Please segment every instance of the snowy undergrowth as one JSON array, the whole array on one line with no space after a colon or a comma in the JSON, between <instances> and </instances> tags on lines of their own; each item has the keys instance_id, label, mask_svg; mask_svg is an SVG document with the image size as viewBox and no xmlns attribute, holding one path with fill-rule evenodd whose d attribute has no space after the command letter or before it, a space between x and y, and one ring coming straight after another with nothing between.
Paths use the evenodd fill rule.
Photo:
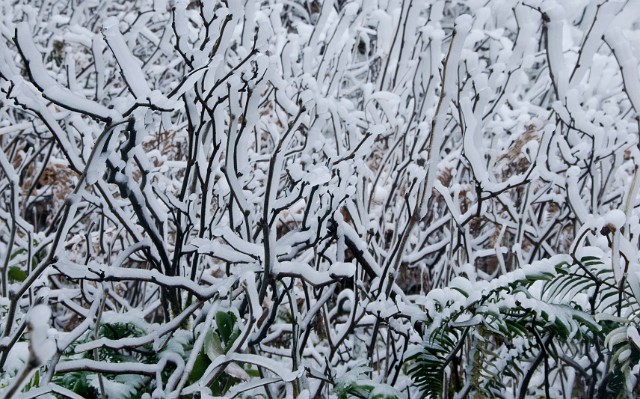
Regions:
<instances>
[{"instance_id":1,"label":"snowy undergrowth","mask_svg":"<svg viewBox=\"0 0 640 399\"><path fill-rule=\"evenodd\" d=\"M461 277L455 278L447 288L432 290L422 301L428 316L423 329L424 343L411 350L410 372L429 398L447 396L447 392L488 397L633 397L637 394L640 352L639 325L640 297L634 289L640 276L640 269L637 264L628 269L630 284L617 280L611 267L611 256L597 247L583 247L572 255L560 255L534 263L490 281L473 282ZM541 374L535 373L538 368L545 371Z\"/></svg>"},{"instance_id":2,"label":"snowy undergrowth","mask_svg":"<svg viewBox=\"0 0 640 399\"><path fill-rule=\"evenodd\" d=\"M507 396L632 392L635 372L634 332L640 226L638 213L639 7L636 2L571 0L408 1L396 0L99 1L0 0L0 387L7 396L211 397L419 397L422 393L412 356L429 340L431 328L444 325L462 333L435 395L460 396L471 391ZM534 310L533 327L540 339L521 342L511 358L504 358L506 340L521 337L491 330L504 309L518 327L519 305ZM610 314L618 327L605 334L556 303L589 315ZM599 248L593 266L607 277L592 276L580 266L584 248ZM550 274L537 283L528 283L528 266L544 258ZM496 372L502 385L492 385L475 371L480 364ZM593 285L577 283L566 276L592 281L604 297L592 309ZM28 346L36 338L52 350L34 357ZM477 307L483 293L499 290L488 308ZM550 298L542 288L557 286L568 295ZM568 275L555 268L558 255L567 261ZM629 364L629 373L616 375L613 364ZM585 336L598 345L572 345ZM545 318L563 321L537 329ZM52 315L34 323L30 315ZM449 327L447 317L462 318Z\"/></svg>"}]
</instances>

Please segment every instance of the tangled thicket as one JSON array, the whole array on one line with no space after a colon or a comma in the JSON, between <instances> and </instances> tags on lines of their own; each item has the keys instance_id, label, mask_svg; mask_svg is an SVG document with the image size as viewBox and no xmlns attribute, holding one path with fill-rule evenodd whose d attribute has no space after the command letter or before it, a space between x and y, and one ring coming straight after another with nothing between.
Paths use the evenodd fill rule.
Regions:
<instances>
[{"instance_id":1,"label":"tangled thicket","mask_svg":"<svg viewBox=\"0 0 640 399\"><path fill-rule=\"evenodd\" d=\"M127 398L142 397L407 397L476 394L493 396L630 395L637 389L639 270L638 169L640 10L637 2L611 1L214 0L190 1L0 0L0 388L6 395Z\"/></svg>"}]
</instances>

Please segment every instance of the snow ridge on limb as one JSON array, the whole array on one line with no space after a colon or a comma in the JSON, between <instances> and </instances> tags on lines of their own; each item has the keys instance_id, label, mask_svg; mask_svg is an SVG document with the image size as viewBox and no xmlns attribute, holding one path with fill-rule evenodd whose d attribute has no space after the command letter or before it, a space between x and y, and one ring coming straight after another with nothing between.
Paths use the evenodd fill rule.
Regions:
<instances>
[{"instance_id":1,"label":"snow ridge on limb","mask_svg":"<svg viewBox=\"0 0 640 399\"><path fill-rule=\"evenodd\" d=\"M119 26L120 21L117 18L113 17L108 19L103 23L102 33L106 42L116 59L127 84L133 95L138 99L145 99L150 95L151 91L144 74L140 66L140 61L135 59L128 47L120 31Z\"/></svg>"},{"instance_id":2,"label":"snow ridge on limb","mask_svg":"<svg viewBox=\"0 0 640 399\"><path fill-rule=\"evenodd\" d=\"M61 85L49 75L42 62L42 56L36 47L33 41L31 28L25 21L16 26L16 45L26 65L26 68L32 82L41 92L43 96L60 106L98 119L104 122L109 123L120 120L122 117L117 112L77 94L65 87Z\"/></svg>"}]
</instances>

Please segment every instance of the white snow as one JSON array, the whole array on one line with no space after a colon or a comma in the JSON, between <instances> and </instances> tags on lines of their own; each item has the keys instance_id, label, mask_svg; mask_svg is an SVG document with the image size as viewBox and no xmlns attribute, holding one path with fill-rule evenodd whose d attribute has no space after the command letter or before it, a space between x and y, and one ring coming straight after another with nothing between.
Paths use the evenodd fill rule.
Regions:
<instances>
[{"instance_id":1,"label":"white snow","mask_svg":"<svg viewBox=\"0 0 640 399\"><path fill-rule=\"evenodd\" d=\"M128 86L136 98L143 99L147 97L151 92L145 76L141 68L141 62L133 56L127 45L120 31L119 26L120 21L114 17L110 17L104 21L102 31L105 40L115 57L126 81Z\"/></svg>"},{"instance_id":2,"label":"white snow","mask_svg":"<svg viewBox=\"0 0 640 399\"><path fill-rule=\"evenodd\" d=\"M616 209L609 212L603 216L605 225L611 225L618 230L624 226L626 221L626 216L624 212L620 210Z\"/></svg>"}]
</instances>

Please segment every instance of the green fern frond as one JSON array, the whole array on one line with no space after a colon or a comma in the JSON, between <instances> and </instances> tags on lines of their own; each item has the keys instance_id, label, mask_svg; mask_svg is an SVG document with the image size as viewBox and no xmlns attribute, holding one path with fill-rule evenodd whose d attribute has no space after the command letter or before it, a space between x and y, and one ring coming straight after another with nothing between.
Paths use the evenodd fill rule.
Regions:
<instances>
[{"instance_id":1,"label":"green fern frond","mask_svg":"<svg viewBox=\"0 0 640 399\"><path fill-rule=\"evenodd\" d=\"M531 367L537 367L535 360L542 356L557 365L561 353L574 350L576 354L581 346L588 347L598 340L601 346L610 329L594 316L594 311L613 304L636 310L635 298L626 291L612 290L615 286L613 274L599 258L588 255L573 263L559 262L555 267L515 274L482 285L480 293L473 293L460 281L453 281L454 287L432 294L438 314L430 318L424 338L423 350L411 358L409 372L428 398L441 398L454 379L462 374L476 395L487 397L499 397L508 389L518 390ZM580 293L592 293L596 295L593 309L584 307L575 297ZM630 359L629 350L618 351L618 359ZM456 369L460 364L467 364L465 370Z\"/></svg>"}]
</instances>

